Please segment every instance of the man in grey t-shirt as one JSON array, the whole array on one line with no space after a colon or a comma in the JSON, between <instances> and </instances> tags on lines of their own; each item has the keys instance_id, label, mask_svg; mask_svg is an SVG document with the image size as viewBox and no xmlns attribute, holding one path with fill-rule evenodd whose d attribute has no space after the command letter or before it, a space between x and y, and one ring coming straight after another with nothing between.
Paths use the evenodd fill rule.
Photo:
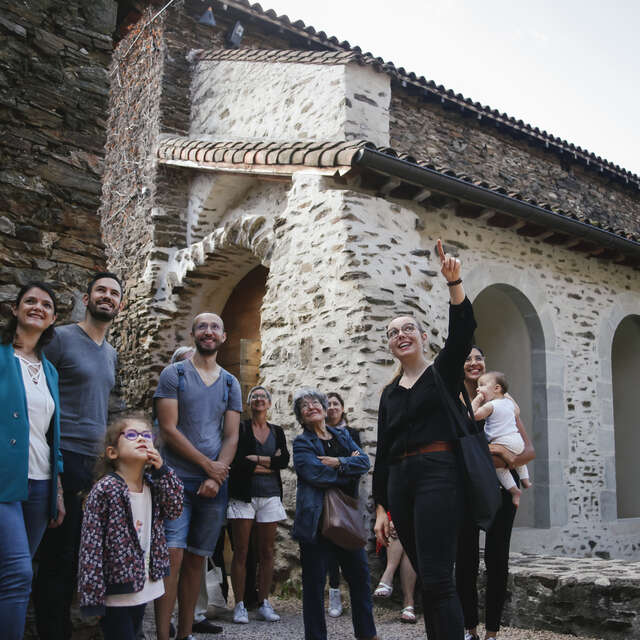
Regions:
<instances>
[{"instance_id":1,"label":"man in grey t-shirt","mask_svg":"<svg viewBox=\"0 0 640 640\"><path fill-rule=\"evenodd\" d=\"M227 476L237 448L240 414L242 410L241 390L237 379L217 364L217 351L227 338L221 317L211 313L201 313L193 320L192 329L196 352L191 359L167 367L162 371L154 398L161 433L165 444L163 454L166 463L173 468L185 487L183 513L177 520L164 522L170 557L170 574L165 579L165 594L155 601L156 631L158 640L168 640L170 618L179 588L178 640L191 635L194 614L205 558L213 554L226 513L227 501Z\"/></svg>"},{"instance_id":2,"label":"man in grey t-shirt","mask_svg":"<svg viewBox=\"0 0 640 640\"><path fill-rule=\"evenodd\" d=\"M64 468L62 484L66 514L61 527L47 530L40 546L40 560L33 591L37 628L41 640L66 640L71 637L70 607L76 587L76 574L82 512L82 493L91 489L96 458L103 444L108 416L109 395L116 381L117 351L106 341L106 335L113 320L122 307L122 287L117 275L107 272L99 272L91 280L83 300L86 307L85 318L81 322L57 328L53 339L45 349L45 354L58 371L61 412L61 446Z\"/></svg>"}]
</instances>

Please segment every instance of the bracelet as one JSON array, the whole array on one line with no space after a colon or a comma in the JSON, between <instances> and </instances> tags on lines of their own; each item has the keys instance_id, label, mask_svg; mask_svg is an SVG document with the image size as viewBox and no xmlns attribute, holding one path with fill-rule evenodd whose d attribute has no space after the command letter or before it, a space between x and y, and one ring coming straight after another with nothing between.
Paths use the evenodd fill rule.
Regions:
<instances>
[{"instance_id":1,"label":"bracelet","mask_svg":"<svg viewBox=\"0 0 640 640\"><path fill-rule=\"evenodd\" d=\"M450 287L456 286L462 283L462 278L458 278L457 280L453 281L449 281L447 282L447 286Z\"/></svg>"}]
</instances>

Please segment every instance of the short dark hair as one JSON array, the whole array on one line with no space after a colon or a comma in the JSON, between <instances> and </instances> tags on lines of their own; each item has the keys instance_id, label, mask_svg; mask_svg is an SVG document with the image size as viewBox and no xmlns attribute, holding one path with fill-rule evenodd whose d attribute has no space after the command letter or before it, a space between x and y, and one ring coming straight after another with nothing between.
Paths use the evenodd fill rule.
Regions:
<instances>
[{"instance_id":1,"label":"short dark hair","mask_svg":"<svg viewBox=\"0 0 640 640\"><path fill-rule=\"evenodd\" d=\"M87 294L90 295L93 288L96 282L101 279L106 278L112 279L116 281L120 288L121 295L123 294L124 290L121 280L114 272L98 272L93 275L88 284L87 289Z\"/></svg>"},{"instance_id":2,"label":"short dark hair","mask_svg":"<svg viewBox=\"0 0 640 640\"><path fill-rule=\"evenodd\" d=\"M16 309L27 292L34 288L38 288L46 292L50 297L52 301L54 310L54 314L57 314L57 300L54 291L50 285L41 281L30 281L20 288L14 303ZM2 330L0 338L0 343L5 344L12 344L14 340L17 328L17 318L12 314L8 322ZM50 325L41 335L36 345L35 350L39 357L43 347L52 340L55 332L54 325Z\"/></svg>"}]
</instances>

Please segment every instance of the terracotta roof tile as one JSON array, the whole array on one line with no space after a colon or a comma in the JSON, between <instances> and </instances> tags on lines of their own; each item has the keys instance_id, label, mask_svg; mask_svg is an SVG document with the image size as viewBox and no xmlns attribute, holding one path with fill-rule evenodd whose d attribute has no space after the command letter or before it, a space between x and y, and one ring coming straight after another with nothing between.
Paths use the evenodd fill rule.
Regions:
<instances>
[{"instance_id":1,"label":"terracotta roof tile","mask_svg":"<svg viewBox=\"0 0 640 640\"><path fill-rule=\"evenodd\" d=\"M636 242L640 242L640 233L625 229L614 229L601 221L589 220L580 212L568 212L553 206L546 202L538 202L532 197L525 198L519 193L511 192L502 185L491 184L475 177L457 173L449 167L436 167L428 161L415 159L407 154L399 154L391 148L378 147L364 140L319 142L315 141L209 141L169 135L162 135L156 153L157 158L162 164L173 161L194 162L203 166L216 165L293 166L327 168L353 166L356 154L363 149L370 149L405 162L458 179L507 197L611 232L622 238Z\"/></svg>"},{"instance_id":2,"label":"terracotta roof tile","mask_svg":"<svg viewBox=\"0 0 640 640\"><path fill-rule=\"evenodd\" d=\"M346 51L316 51L294 50L240 49L219 49L204 50L197 52L196 59L201 62L212 61L235 61L258 62L309 64L332 65L359 62L362 56L354 52Z\"/></svg>"},{"instance_id":3,"label":"terracotta roof tile","mask_svg":"<svg viewBox=\"0 0 640 640\"><path fill-rule=\"evenodd\" d=\"M302 19L292 23L287 15L278 16L273 10L265 11L260 4L252 4L247 0L224 0L227 6L257 18L266 20L305 38L313 43L334 50L330 53L359 54L356 60L359 64L370 64L380 71L389 74L404 86L411 84L430 94L440 97L443 103L448 102L455 104L462 109L474 112L481 118L486 117L512 131L543 143L547 149L559 151L570 151L575 160L581 159L588 166L595 163L602 170L640 188L640 176L562 139L507 115L463 96L425 79L422 75L418 78L414 72L407 73L403 67L396 67L392 62L374 57L370 52L362 53L361 47L351 46L347 40L339 43L335 37L329 37L323 32L317 32L312 26L306 26ZM337 64L333 62L313 62L317 64ZM308 51L310 55L324 52ZM244 50L225 50L236 53Z\"/></svg>"},{"instance_id":4,"label":"terracotta roof tile","mask_svg":"<svg viewBox=\"0 0 640 640\"><path fill-rule=\"evenodd\" d=\"M372 144L365 141L337 141L325 142L305 141L283 142L247 141L219 142L172 136L161 136L156 155L159 161L185 161L206 164L217 164L286 165L301 165L325 168L341 166L350 166L354 155L362 148L367 147L375 148Z\"/></svg>"}]
</instances>

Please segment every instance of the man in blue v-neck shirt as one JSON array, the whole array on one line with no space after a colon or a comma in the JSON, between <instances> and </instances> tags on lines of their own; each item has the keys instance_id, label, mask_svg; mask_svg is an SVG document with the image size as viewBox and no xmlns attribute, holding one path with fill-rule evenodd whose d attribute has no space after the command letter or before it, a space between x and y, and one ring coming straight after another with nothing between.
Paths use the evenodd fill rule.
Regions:
<instances>
[{"instance_id":1,"label":"man in blue v-neck shirt","mask_svg":"<svg viewBox=\"0 0 640 640\"><path fill-rule=\"evenodd\" d=\"M171 562L170 574L165 580L165 595L155 601L157 640L168 640L170 616L178 593L178 640L189 637L192 630L194 613L205 559L213 554L226 513L227 503L227 475L236 451L242 402L240 386L236 378L217 364L217 352L226 339L222 318L212 313L200 313L192 322L192 331L196 352L190 360L168 366L162 371L154 397L157 416L164 443L163 456L166 463L172 467L185 486L185 495L182 515L177 519L164 521Z\"/></svg>"},{"instance_id":2,"label":"man in blue v-neck shirt","mask_svg":"<svg viewBox=\"0 0 640 640\"><path fill-rule=\"evenodd\" d=\"M70 607L76 588L76 573L84 492L91 488L97 455L101 452L108 418L109 397L116 380L117 353L105 338L113 320L122 308L122 286L118 276L109 272L100 272L93 276L83 297L86 308L84 319L79 323L57 327L53 339L45 348L45 355L58 371L61 412L61 448L64 466L62 485L66 515L60 527L47 530L40 546L38 570L33 589L37 628L41 640L68 640L72 634Z\"/></svg>"}]
</instances>

